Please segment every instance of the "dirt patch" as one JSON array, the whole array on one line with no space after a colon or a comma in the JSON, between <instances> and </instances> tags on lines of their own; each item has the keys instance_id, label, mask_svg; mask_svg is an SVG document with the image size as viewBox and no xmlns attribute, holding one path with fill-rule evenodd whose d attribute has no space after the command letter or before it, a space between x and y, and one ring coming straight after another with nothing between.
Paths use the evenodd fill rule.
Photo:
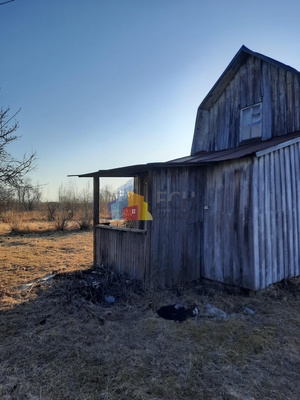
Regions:
<instances>
[{"instance_id":1,"label":"dirt patch","mask_svg":"<svg viewBox=\"0 0 300 400\"><path fill-rule=\"evenodd\" d=\"M275 286L255 296L227 292L197 282L189 288L180 287L156 291L144 290L139 282L109 269L91 267L92 233L71 232L46 236L28 235L11 237L1 236L0 327L0 399L96 399L179 399L299 399L300 341L298 332L300 327L300 284L298 279ZM176 303L197 304L200 314L181 323L165 320L155 313L160 306ZM206 312L208 304L225 312L227 319L210 318ZM31 288L20 290L20 286L32 281L36 283ZM51 273L56 276L43 283L40 278ZM106 303L105 295L114 297L114 303Z\"/></svg>"}]
</instances>

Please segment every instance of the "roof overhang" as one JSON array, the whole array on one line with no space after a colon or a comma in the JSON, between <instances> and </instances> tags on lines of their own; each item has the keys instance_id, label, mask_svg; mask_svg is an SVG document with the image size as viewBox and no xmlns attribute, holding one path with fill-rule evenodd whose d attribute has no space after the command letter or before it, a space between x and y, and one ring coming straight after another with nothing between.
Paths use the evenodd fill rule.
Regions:
<instances>
[{"instance_id":1,"label":"roof overhang","mask_svg":"<svg viewBox=\"0 0 300 400\"><path fill-rule=\"evenodd\" d=\"M195 154L164 162L151 163L134 165L110 169L106 169L79 175L67 175L70 176L76 176L81 178L86 177L133 177L147 174L150 170L166 168L193 167L199 167L205 165L220 163L220 162L243 158L249 156L254 156L258 157L291 145L300 142L300 131L273 138L269 140L263 141L248 142L236 148L227 149L213 152L207 152L203 151Z\"/></svg>"},{"instance_id":2,"label":"roof overhang","mask_svg":"<svg viewBox=\"0 0 300 400\"><path fill-rule=\"evenodd\" d=\"M128 166L110 169L102 170L97 171L89 173L77 175L68 175L69 177L74 176L81 177L79 178L86 177L133 177L148 174L149 170L157 169L162 168L183 167L190 166L199 166L200 164L199 162L189 163L189 165L185 162L172 163L166 162L159 163L151 163L135 165Z\"/></svg>"}]
</instances>

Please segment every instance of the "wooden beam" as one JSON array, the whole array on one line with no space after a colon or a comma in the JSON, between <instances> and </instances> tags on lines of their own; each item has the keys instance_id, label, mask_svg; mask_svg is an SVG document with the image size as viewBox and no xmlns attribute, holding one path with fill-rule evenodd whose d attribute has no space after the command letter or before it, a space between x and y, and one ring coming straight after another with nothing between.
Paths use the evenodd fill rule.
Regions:
<instances>
[{"instance_id":1,"label":"wooden beam","mask_svg":"<svg viewBox=\"0 0 300 400\"><path fill-rule=\"evenodd\" d=\"M93 247L94 261L94 265L98 264L97 263L97 250L96 231L96 227L99 223L99 217L100 205L99 207L100 199L100 179L98 176L94 176L96 177L93 177L93 232Z\"/></svg>"},{"instance_id":2,"label":"wooden beam","mask_svg":"<svg viewBox=\"0 0 300 400\"><path fill-rule=\"evenodd\" d=\"M94 226L99 224L99 208L100 190L99 177L94 177L93 180L93 193L94 203L93 208L94 206L93 218L93 222Z\"/></svg>"}]
</instances>

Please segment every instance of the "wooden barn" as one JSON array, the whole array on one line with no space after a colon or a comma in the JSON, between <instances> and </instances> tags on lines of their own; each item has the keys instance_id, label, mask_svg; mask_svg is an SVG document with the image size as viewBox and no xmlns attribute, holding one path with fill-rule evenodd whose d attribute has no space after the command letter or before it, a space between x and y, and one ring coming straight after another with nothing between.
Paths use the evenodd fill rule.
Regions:
<instances>
[{"instance_id":1,"label":"wooden barn","mask_svg":"<svg viewBox=\"0 0 300 400\"><path fill-rule=\"evenodd\" d=\"M129 166L79 175L81 177L92 177L94 185L94 264L110 266L143 280L146 286L170 286L204 278L257 291L281 280L300 274L300 73L291 67L242 46L198 108L191 152L188 156L168 162ZM99 177L124 177L134 177L135 193L143 195L153 219L152 221L136 221L135 229L117 228L99 224Z\"/></svg>"}]
</instances>

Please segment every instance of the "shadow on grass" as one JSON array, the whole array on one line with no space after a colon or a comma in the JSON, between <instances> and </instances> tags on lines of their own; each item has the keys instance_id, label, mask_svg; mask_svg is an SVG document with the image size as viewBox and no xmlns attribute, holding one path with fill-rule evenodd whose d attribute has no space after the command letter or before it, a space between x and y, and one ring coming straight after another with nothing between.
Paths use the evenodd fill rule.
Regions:
<instances>
[{"instance_id":1,"label":"shadow on grass","mask_svg":"<svg viewBox=\"0 0 300 400\"><path fill-rule=\"evenodd\" d=\"M139 283L107 269L92 268L88 270L57 274L48 284L37 284L27 291L20 292L24 302L0 314L0 398L5 400L12 399L122 399L162 399L166 400L199 399L297 399L300 391L299 375L300 365L299 315L300 295L299 282L293 283L293 287L283 286L253 298L210 290L208 294L197 295L195 290L186 292L182 289L181 297L192 296L198 303L201 315L202 306L209 302L226 310L232 317L226 321L218 322L199 318L179 323L164 320L156 315L157 298L164 302L175 299L173 291L144 292ZM234 312L246 304L256 311L254 316L245 316ZM105 293L115 297L117 301L112 306L103 301Z\"/></svg>"},{"instance_id":2,"label":"shadow on grass","mask_svg":"<svg viewBox=\"0 0 300 400\"><path fill-rule=\"evenodd\" d=\"M79 233L88 232L92 232L93 230L92 228L86 229L82 229L75 227L63 230L51 229L31 229L33 228L18 230L12 230L9 232L7 232L0 234L0 236L7 237L35 237L56 236L71 236Z\"/></svg>"},{"instance_id":3,"label":"shadow on grass","mask_svg":"<svg viewBox=\"0 0 300 400\"><path fill-rule=\"evenodd\" d=\"M25 290L19 291L18 296L21 303L8 310L0 311L0 399L62 399L66 398L79 399L86 398L90 399L99 398L99 389L96 382L105 384L105 377L110 367L96 355L100 339L103 344L105 340L100 331L103 325L113 319L123 320L119 310L136 302L143 294L142 286L138 281L132 280L125 275L115 273L108 269L91 267L87 270L56 274L52 279L45 277L35 281ZM112 307L104 301L106 292L118 300L114 306L114 315L112 318ZM5 290L0 288L0 300L9 295ZM94 383L91 387L87 382Z\"/></svg>"}]
</instances>

